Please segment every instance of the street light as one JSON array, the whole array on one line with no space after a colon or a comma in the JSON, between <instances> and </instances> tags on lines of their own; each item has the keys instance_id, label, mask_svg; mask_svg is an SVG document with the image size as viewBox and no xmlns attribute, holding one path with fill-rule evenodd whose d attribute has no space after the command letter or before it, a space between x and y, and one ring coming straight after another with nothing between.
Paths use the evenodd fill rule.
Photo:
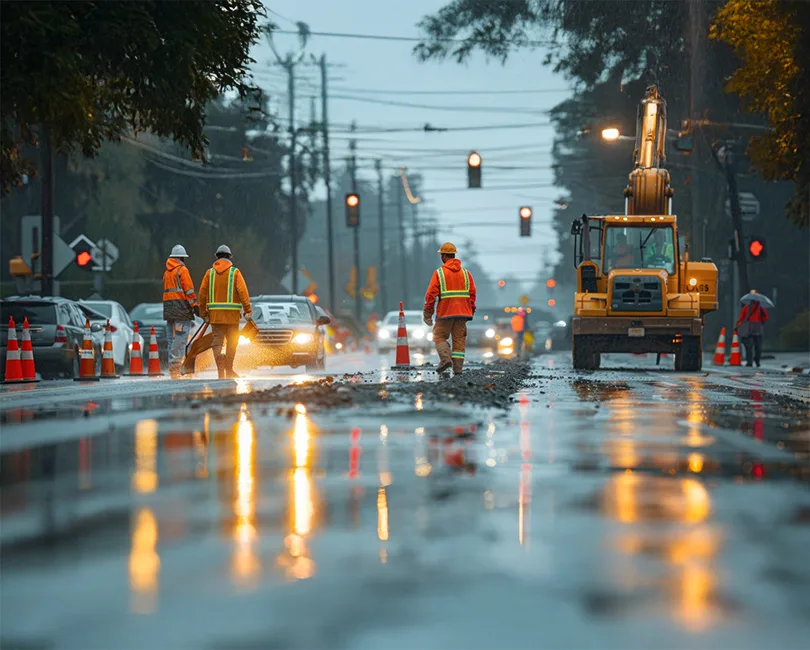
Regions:
<instances>
[{"instance_id":1,"label":"street light","mask_svg":"<svg viewBox=\"0 0 810 650\"><path fill-rule=\"evenodd\" d=\"M606 128L601 131L602 139L609 141L613 141L618 140L621 135L619 129L611 127L612 128Z\"/></svg>"},{"instance_id":2,"label":"street light","mask_svg":"<svg viewBox=\"0 0 810 650\"><path fill-rule=\"evenodd\" d=\"M467 159L468 171L468 188L480 188L481 186L482 156L477 152L474 151L469 154Z\"/></svg>"}]
</instances>

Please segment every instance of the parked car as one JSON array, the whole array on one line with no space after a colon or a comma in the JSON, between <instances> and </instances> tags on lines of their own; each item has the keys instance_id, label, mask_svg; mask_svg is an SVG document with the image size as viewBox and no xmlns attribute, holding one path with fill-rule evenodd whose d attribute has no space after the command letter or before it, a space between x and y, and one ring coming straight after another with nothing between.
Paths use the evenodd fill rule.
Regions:
<instances>
[{"instance_id":1,"label":"parked car","mask_svg":"<svg viewBox=\"0 0 810 650\"><path fill-rule=\"evenodd\" d=\"M267 302L251 299L253 310L253 319L260 333L251 341L245 337L240 337L236 358L237 368L254 367L261 365L298 367L305 364L307 371L325 369L325 326L330 324L329 316L319 315L313 303L303 296L281 296L279 302Z\"/></svg>"},{"instance_id":2,"label":"parked car","mask_svg":"<svg viewBox=\"0 0 810 650\"><path fill-rule=\"evenodd\" d=\"M128 367L132 345L135 339L134 326L129 315L119 302L108 300L80 300L78 304L89 307L99 313L110 321L111 334L113 342L114 359L116 366L123 369ZM138 335L142 350L145 348L143 334Z\"/></svg>"},{"instance_id":3,"label":"parked car","mask_svg":"<svg viewBox=\"0 0 810 650\"><path fill-rule=\"evenodd\" d=\"M147 353L151 327L155 327L156 338L161 364L168 364L168 334L166 329L167 325L163 317L163 307L162 303L141 303L129 312L129 316L133 326L137 322L141 334L147 345L141 344L145 356ZM192 331L189 335L189 340L196 330L204 321L200 318L195 316Z\"/></svg>"},{"instance_id":4,"label":"parked car","mask_svg":"<svg viewBox=\"0 0 810 650\"><path fill-rule=\"evenodd\" d=\"M406 330L408 337L409 348L425 352L429 351L433 336L431 329L423 322L423 312L415 310L406 310L404 313ZM397 342L399 311L388 312L380 324L377 331L378 351L383 354L395 349Z\"/></svg>"},{"instance_id":5,"label":"parked car","mask_svg":"<svg viewBox=\"0 0 810 650\"><path fill-rule=\"evenodd\" d=\"M83 343L86 315L76 302L61 297L13 296L0 301L0 353L4 365L7 348L9 318L13 317L16 325L18 341L21 340L24 318L28 318L36 369L43 378L70 377L78 375L79 361L79 352ZM92 322L93 346L95 353L96 373L100 372L103 341L103 326ZM102 332L102 339L97 335Z\"/></svg>"}]
</instances>

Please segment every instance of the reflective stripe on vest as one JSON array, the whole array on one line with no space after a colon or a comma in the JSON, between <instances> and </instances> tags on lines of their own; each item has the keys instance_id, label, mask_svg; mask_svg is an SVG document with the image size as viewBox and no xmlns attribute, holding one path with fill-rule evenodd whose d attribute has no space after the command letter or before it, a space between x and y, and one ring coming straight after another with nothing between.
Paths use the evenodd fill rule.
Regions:
<instances>
[{"instance_id":1,"label":"reflective stripe on vest","mask_svg":"<svg viewBox=\"0 0 810 650\"><path fill-rule=\"evenodd\" d=\"M231 267L229 271L226 302L215 302L215 284L216 272L213 268L210 270L209 283L209 302L207 306L208 310L241 310L242 306L240 302L233 302L234 279L237 268Z\"/></svg>"},{"instance_id":2,"label":"reflective stripe on vest","mask_svg":"<svg viewBox=\"0 0 810 650\"><path fill-rule=\"evenodd\" d=\"M465 290L447 290L445 277L443 268L438 268L437 272L439 276L440 284L440 299L453 298L470 298L470 278L466 269L462 269L465 281Z\"/></svg>"}]
</instances>

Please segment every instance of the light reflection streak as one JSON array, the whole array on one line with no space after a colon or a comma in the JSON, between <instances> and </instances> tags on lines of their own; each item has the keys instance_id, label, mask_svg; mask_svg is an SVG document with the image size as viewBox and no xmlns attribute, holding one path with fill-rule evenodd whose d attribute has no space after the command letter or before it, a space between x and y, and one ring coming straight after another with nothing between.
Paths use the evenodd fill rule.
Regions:
<instances>
[{"instance_id":1,"label":"light reflection streak","mask_svg":"<svg viewBox=\"0 0 810 650\"><path fill-rule=\"evenodd\" d=\"M135 470L132 480L132 488L139 493L150 493L156 490L159 482L157 468L158 428L158 422L153 419L145 419L137 422L135 428Z\"/></svg>"},{"instance_id":2,"label":"light reflection streak","mask_svg":"<svg viewBox=\"0 0 810 650\"><path fill-rule=\"evenodd\" d=\"M159 586L160 559L156 549L159 535L159 531L157 521L152 510L146 507L138 510L134 522L131 538L131 547L129 562L130 610L136 614L150 614L155 611Z\"/></svg>"},{"instance_id":3,"label":"light reflection streak","mask_svg":"<svg viewBox=\"0 0 810 650\"><path fill-rule=\"evenodd\" d=\"M243 405L234 431L235 495L233 506L234 517L233 538L234 546L231 567L232 580L239 586L250 586L255 584L255 579L261 571L261 563L255 552L255 544L257 533L255 517L256 507L256 435L254 427L248 416L247 407Z\"/></svg>"},{"instance_id":4,"label":"light reflection streak","mask_svg":"<svg viewBox=\"0 0 810 650\"><path fill-rule=\"evenodd\" d=\"M199 431L193 431L193 441L195 453L197 460L195 468L195 476L202 479L207 478L209 474L208 471L208 445L207 443L208 437Z\"/></svg>"},{"instance_id":5,"label":"light reflection streak","mask_svg":"<svg viewBox=\"0 0 810 650\"><path fill-rule=\"evenodd\" d=\"M377 493L377 501L378 523L377 527L378 539L381 541L387 541L389 537L388 518L388 509L386 488L380 487Z\"/></svg>"},{"instance_id":6,"label":"light reflection streak","mask_svg":"<svg viewBox=\"0 0 810 650\"><path fill-rule=\"evenodd\" d=\"M249 394L252 392L252 385L250 380L245 378L239 378L235 380L236 386L236 394L240 395Z\"/></svg>"}]
</instances>

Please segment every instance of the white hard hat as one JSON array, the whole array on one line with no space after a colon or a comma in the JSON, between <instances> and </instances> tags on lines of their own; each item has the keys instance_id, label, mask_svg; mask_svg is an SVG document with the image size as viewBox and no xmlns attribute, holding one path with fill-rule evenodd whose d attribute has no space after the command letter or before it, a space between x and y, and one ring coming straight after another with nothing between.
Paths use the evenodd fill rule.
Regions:
<instances>
[{"instance_id":1,"label":"white hard hat","mask_svg":"<svg viewBox=\"0 0 810 650\"><path fill-rule=\"evenodd\" d=\"M232 254L231 249L226 245L220 245L216 251L216 255L222 254L226 254L229 256L233 255Z\"/></svg>"},{"instance_id":2,"label":"white hard hat","mask_svg":"<svg viewBox=\"0 0 810 650\"><path fill-rule=\"evenodd\" d=\"M184 246L179 244L174 246L171 252L170 257L180 258L179 257L185 258L189 257Z\"/></svg>"}]
</instances>

